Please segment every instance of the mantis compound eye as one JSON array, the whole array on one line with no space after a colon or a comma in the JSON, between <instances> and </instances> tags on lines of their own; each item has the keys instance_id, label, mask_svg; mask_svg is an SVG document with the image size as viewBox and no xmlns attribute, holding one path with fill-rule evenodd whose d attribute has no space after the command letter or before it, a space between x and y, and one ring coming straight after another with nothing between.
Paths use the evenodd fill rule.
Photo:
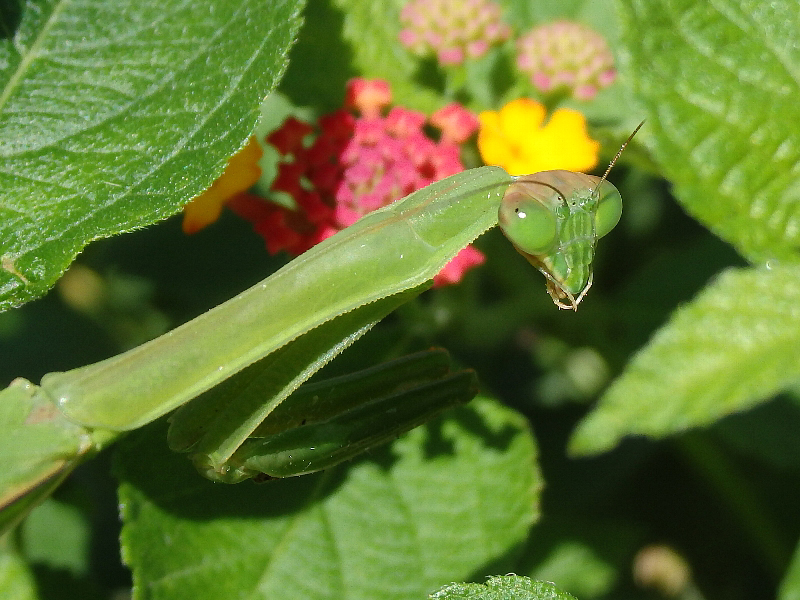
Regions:
<instances>
[{"instance_id":1,"label":"mantis compound eye","mask_svg":"<svg viewBox=\"0 0 800 600\"><path fill-rule=\"evenodd\" d=\"M622 210L622 198L615 186L607 181L603 181L600 185L598 191L599 199L594 219L595 221L595 234L597 238L601 238L610 232L617 224L621 218Z\"/></svg>"},{"instance_id":2,"label":"mantis compound eye","mask_svg":"<svg viewBox=\"0 0 800 600\"><path fill-rule=\"evenodd\" d=\"M537 186L525 181L518 181L511 185L505 194L498 213L500 227L508 239L520 250L530 255L539 255L548 251L557 242L557 217L553 210L537 197Z\"/></svg>"}]
</instances>

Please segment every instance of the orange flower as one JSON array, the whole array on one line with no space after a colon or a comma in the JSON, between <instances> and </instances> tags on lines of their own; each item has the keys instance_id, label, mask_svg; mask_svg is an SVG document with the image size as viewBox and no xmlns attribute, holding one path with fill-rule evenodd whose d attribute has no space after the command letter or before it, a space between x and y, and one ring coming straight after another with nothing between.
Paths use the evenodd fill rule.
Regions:
<instances>
[{"instance_id":1,"label":"orange flower","mask_svg":"<svg viewBox=\"0 0 800 600\"><path fill-rule=\"evenodd\" d=\"M230 159L224 172L208 189L184 207L183 230L186 234L195 233L218 219L221 213L223 205L232 197L247 190L257 182L261 175L261 170L257 163L262 155L262 150L255 137L251 137L248 143L236 154Z\"/></svg>"},{"instance_id":2,"label":"orange flower","mask_svg":"<svg viewBox=\"0 0 800 600\"><path fill-rule=\"evenodd\" d=\"M588 137L586 120L581 112L565 108L557 109L546 124L544 124L546 111L543 105L531 99L521 98L509 103L499 111L484 111L479 116L481 127L478 137L478 147L485 164L502 166L510 175L524 175L546 170L561 169L576 171L587 171L596 166L600 144Z\"/></svg>"}]
</instances>

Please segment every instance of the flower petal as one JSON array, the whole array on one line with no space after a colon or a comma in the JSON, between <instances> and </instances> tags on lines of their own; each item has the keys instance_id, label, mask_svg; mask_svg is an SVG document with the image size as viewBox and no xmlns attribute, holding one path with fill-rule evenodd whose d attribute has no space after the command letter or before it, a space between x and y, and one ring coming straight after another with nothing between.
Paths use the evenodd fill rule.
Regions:
<instances>
[{"instance_id":1,"label":"flower petal","mask_svg":"<svg viewBox=\"0 0 800 600\"><path fill-rule=\"evenodd\" d=\"M255 137L251 137L247 144L236 154L230 159L224 172L207 190L184 207L184 215L182 226L184 233L189 234L194 233L219 219L223 206L228 199L250 188L257 182L261 175L261 169L257 163L263 153L261 147Z\"/></svg>"}]
</instances>

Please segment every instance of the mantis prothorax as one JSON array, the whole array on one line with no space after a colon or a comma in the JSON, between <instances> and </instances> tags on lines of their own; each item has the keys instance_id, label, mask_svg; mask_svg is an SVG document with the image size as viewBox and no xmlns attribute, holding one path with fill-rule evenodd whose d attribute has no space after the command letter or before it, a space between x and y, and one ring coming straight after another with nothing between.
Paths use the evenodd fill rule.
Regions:
<instances>
[{"instance_id":1,"label":"mantis prothorax","mask_svg":"<svg viewBox=\"0 0 800 600\"><path fill-rule=\"evenodd\" d=\"M523 256L547 278L547 290L558 308L576 310L590 288L593 280L592 266L597 240L610 232L619 221L622 211L622 199L618 189L605 179L624 149L645 122L643 120L622 145L602 177L598 177L564 170L545 171L516 178L504 195L499 211L499 225L506 236Z\"/></svg>"}]
</instances>

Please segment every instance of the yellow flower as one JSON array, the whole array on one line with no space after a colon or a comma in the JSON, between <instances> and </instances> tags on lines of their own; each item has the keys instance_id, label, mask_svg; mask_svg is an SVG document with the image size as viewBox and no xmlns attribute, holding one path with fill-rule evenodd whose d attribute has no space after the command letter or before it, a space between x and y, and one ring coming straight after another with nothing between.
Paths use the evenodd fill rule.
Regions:
<instances>
[{"instance_id":1,"label":"yellow flower","mask_svg":"<svg viewBox=\"0 0 800 600\"><path fill-rule=\"evenodd\" d=\"M261 175L261 170L257 163L262 155L262 150L255 137L251 137L247 145L230 159L224 172L208 189L184 207L184 216L182 226L184 233L190 234L198 231L217 220L221 213L223 205L232 197L247 190L257 182Z\"/></svg>"},{"instance_id":2,"label":"yellow flower","mask_svg":"<svg viewBox=\"0 0 800 600\"><path fill-rule=\"evenodd\" d=\"M512 175L524 175L546 170L563 169L574 171L587 171L596 166L599 143L589 138L585 118L581 112L565 108L557 109L543 127L546 110L540 103L526 98L520 98L507 104L499 111L484 111L479 116L481 126L478 137L478 147L483 160L488 165L499 165Z\"/></svg>"}]
</instances>

